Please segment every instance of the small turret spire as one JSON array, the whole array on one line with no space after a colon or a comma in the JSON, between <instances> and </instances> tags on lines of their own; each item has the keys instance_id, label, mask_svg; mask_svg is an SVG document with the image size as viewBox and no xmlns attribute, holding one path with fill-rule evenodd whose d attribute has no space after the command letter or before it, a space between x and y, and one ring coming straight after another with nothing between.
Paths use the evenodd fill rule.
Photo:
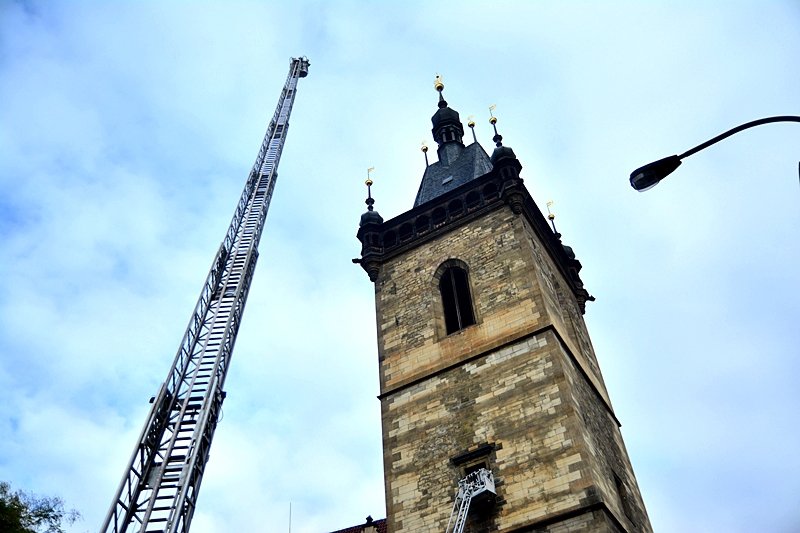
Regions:
<instances>
[{"instance_id":1,"label":"small turret spire","mask_svg":"<svg viewBox=\"0 0 800 533\"><path fill-rule=\"evenodd\" d=\"M371 186L373 185L373 181L371 178L371 172L374 171L374 167L371 167L366 170L368 175L365 184L368 190L368 196L365 202L367 206L368 211L373 211L373 207L375 200L371 196Z\"/></svg>"},{"instance_id":2,"label":"small turret spire","mask_svg":"<svg viewBox=\"0 0 800 533\"><path fill-rule=\"evenodd\" d=\"M360 223L360 228L368 224L379 224L384 221L377 211L374 210L374 205L375 201L371 195L371 186L373 185L373 181L371 178L371 172L374 171L374 167L367 168L367 177L365 184L367 187L367 198L365 202L367 205L367 211L361 216Z\"/></svg>"},{"instance_id":3,"label":"small turret spire","mask_svg":"<svg viewBox=\"0 0 800 533\"><path fill-rule=\"evenodd\" d=\"M373 183L371 176L374 167L367 168L367 178L364 183L367 187L367 198L365 202L367 205L367 211L361 215L357 237L362 243L361 257L353 259L353 263L360 264L368 274L373 283L377 278L380 268L380 263L376 258L377 253L379 256L380 226L383 222L383 219L373 206L375 202L371 194L371 187Z\"/></svg>"},{"instance_id":4,"label":"small turret spire","mask_svg":"<svg viewBox=\"0 0 800 533\"><path fill-rule=\"evenodd\" d=\"M512 166L518 167L516 171L516 177L519 178L518 173L521 168L521 166L512 149L502 144L503 137L498 133L496 125L498 119L494 116L493 111L496 107L494 104L489 107L490 117L489 121L493 128L495 133L493 139L496 145L490 160L495 167L502 160L513 161Z\"/></svg>"},{"instance_id":5,"label":"small turret spire","mask_svg":"<svg viewBox=\"0 0 800 533\"><path fill-rule=\"evenodd\" d=\"M496 144L497 148L502 146L502 136L498 132L496 127L497 119L493 114L493 110L497 107L494 103L489 107L490 117L489 121L493 127L495 135L494 134L493 140Z\"/></svg>"}]
</instances>

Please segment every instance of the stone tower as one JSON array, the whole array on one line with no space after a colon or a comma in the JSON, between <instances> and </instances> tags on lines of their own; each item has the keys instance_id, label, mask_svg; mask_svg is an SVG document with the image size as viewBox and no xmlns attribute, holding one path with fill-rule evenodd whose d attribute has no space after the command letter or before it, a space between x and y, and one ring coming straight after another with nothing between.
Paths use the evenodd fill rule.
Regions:
<instances>
[{"instance_id":1,"label":"stone tower","mask_svg":"<svg viewBox=\"0 0 800 533\"><path fill-rule=\"evenodd\" d=\"M497 498L480 508L470 509L466 531L541 532L648 532L652 530L582 315L587 301L592 299L579 278L581 264L544 217L520 178L521 164L494 129L496 146L490 158L477 142L464 146L464 129L457 112L449 107L441 92L431 131L438 146L438 161L427 165L413 209L385 222L374 209L371 195L357 235L363 246L359 262L375 285L386 499L388 530L393 533L445 531L452 510L459 479L483 466L493 472Z\"/></svg>"}]
</instances>

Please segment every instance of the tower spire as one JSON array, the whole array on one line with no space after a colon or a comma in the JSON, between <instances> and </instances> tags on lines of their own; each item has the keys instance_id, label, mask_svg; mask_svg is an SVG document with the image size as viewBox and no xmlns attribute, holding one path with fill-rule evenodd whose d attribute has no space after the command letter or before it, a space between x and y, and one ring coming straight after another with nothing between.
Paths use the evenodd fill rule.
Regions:
<instances>
[{"instance_id":1,"label":"tower spire","mask_svg":"<svg viewBox=\"0 0 800 533\"><path fill-rule=\"evenodd\" d=\"M426 166L415 201L415 205L421 204L462 185L490 171L492 166L489 156L477 140L474 128L475 124L471 116L468 123L472 131L473 142L466 146L463 140L464 127L457 112L449 106L443 95L444 87L442 76L437 74L433 85L438 94L437 110L431 118L433 138L438 145L436 151L439 160L429 161L426 147L423 145L422 150L425 156Z\"/></svg>"}]
</instances>

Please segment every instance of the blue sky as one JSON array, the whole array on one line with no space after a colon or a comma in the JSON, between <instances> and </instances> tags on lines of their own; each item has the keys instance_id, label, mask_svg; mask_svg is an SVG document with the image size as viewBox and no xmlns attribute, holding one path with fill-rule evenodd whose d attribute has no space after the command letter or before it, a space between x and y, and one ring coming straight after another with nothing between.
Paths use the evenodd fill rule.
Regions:
<instances>
[{"instance_id":1,"label":"blue sky","mask_svg":"<svg viewBox=\"0 0 800 533\"><path fill-rule=\"evenodd\" d=\"M664 532L798 531L800 466L798 327L800 198L797 124L769 124L740 134L690 158L660 186L641 195L628 187L627 175L641 164L685 150L741 122L769 115L798 114L800 8L796 2L508 2L499 8L473 2L112 3L0 2L0 417L0 479L39 493L59 495L85 516L70 532L96 531L109 505L154 393L164 378L212 258L221 241L286 75L289 57L306 54L312 61L310 76L301 81L256 274L227 382L228 395L201 493L192 532L287 530L290 501L295 533L332 530L384 515L373 288L363 271L349 262L360 250L354 235L363 206L365 169L374 165L376 207L386 219L411 208L424 167L419 143L430 140L430 117L435 110L434 74L444 75L446 100L463 116L476 115L478 140L490 150L489 104L497 104L498 127L523 164L525 183L540 205L553 199L559 229L584 265L582 277L597 301L588 306L587 321L654 528Z\"/></svg>"}]
</instances>

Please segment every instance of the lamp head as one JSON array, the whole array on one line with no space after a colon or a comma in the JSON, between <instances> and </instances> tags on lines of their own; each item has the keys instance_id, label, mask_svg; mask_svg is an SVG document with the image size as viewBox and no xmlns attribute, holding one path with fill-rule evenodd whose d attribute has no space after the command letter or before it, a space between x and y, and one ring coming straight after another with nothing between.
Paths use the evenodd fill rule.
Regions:
<instances>
[{"instance_id":1,"label":"lamp head","mask_svg":"<svg viewBox=\"0 0 800 533\"><path fill-rule=\"evenodd\" d=\"M653 187L680 166L681 162L677 155L673 155L640 167L630 174L630 182L632 187L638 191L643 192Z\"/></svg>"}]
</instances>

